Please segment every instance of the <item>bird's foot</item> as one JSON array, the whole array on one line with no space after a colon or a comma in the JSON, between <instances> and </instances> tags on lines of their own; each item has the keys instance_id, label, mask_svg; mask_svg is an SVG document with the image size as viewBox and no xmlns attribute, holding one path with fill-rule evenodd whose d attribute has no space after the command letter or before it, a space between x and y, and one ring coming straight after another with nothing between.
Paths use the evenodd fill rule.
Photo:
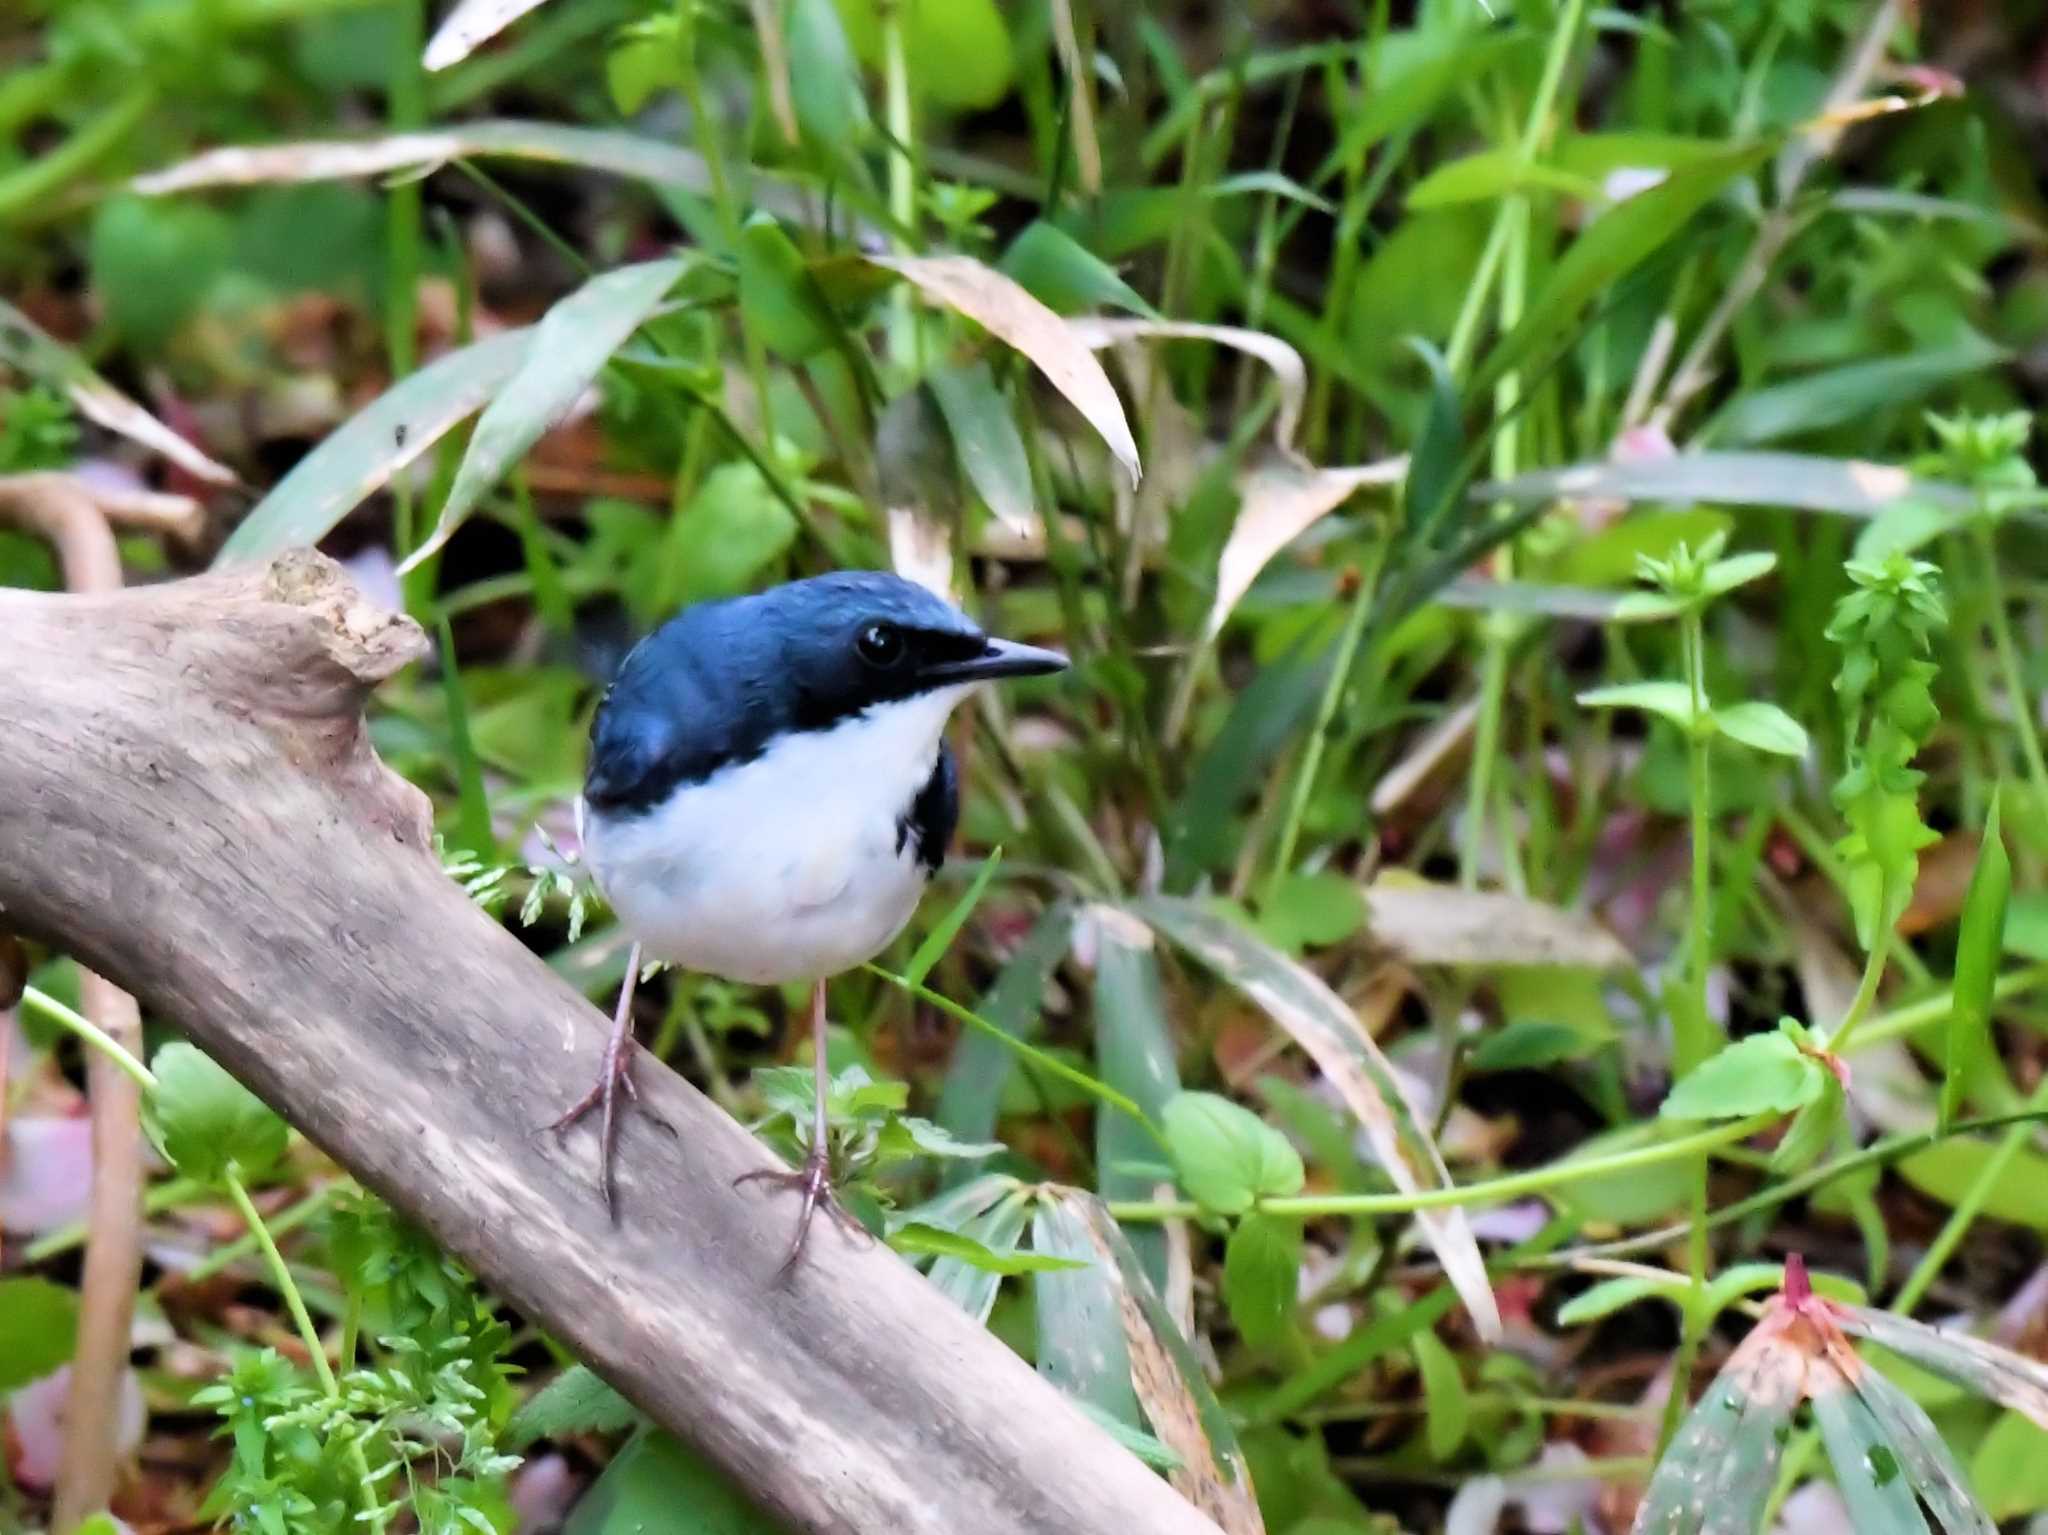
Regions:
<instances>
[{"instance_id":1,"label":"bird's foot","mask_svg":"<svg viewBox=\"0 0 2048 1535\"><path fill-rule=\"evenodd\" d=\"M559 1137L593 1110L601 1110L600 1181L608 1210L616 1220L616 1195L614 1173L616 1132L616 1105L620 1095L637 1102L638 1092L630 1070L631 1040L615 1038L608 1042L597 1077L588 1091L562 1115L545 1128Z\"/></svg>"},{"instance_id":2,"label":"bird's foot","mask_svg":"<svg viewBox=\"0 0 2048 1535\"><path fill-rule=\"evenodd\" d=\"M814 1214L822 1208L848 1235L871 1241L870 1233L834 1197L828 1149L820 1145L810 1150L801 1169L796 1171L765 1169L744 1174L735 1180L735 1187L758 1181L777 1189L792 1189L801 1192L802 1202L793 1243L777 1274L779 1279L791 1272L802 1255Z\"/></svg>"}]
</instances>

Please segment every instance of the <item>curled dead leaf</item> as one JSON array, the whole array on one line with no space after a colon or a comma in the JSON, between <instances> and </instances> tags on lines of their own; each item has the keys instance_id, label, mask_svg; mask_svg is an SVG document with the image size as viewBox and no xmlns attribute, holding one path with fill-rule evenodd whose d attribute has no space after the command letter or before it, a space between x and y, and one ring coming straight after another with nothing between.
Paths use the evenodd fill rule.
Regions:
<instances>
[{"instance_id":1,"label":"curled dead leaf","mask_svg":"<svg viewBox=\"0 0 2048 1535\"><path fill-rule=\"evenodd\" d=\"M1204 640L1213 640L1267 562L1362 486L1398 483L1406 473L1407 461L1404 456L1373 464L1321 469L1282 455L1274 455L1248 472L1240 482L1240 509L1219 561L1215 596L1205 625Z\"/></svg>"}]
</instances>

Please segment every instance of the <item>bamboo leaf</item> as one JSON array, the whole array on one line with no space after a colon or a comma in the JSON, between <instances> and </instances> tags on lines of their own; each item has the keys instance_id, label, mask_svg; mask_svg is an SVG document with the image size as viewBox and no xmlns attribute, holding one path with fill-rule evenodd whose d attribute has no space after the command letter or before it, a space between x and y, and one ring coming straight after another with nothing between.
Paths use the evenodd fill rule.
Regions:
<instances>
[{"instance_id":1,"label":"bamboo leaf","mask_svg":"<svg viewBox=\"0 0 2048 1535\"><path fill-rule=\"evenodd\" d=\"M502 389L484 410L432 533L399 566L402 575L441 549L485 494L546 431L563 420L612 355L652 313L686 268L687 258L677 257L625 267L597 276L549 310L533 331L532 345Z\"/></svg>"},{"instance_id":2,"label":"bamboo leaf","mask_svg":"<svg viewBox=\"0 0 2048 1535\"><path fill-rule=\"evenodd\" d=\"M499 333L449 353L394 385L310 451L237 527L220 552L217 563L262 559L287 548L317 542L368 496L377 491L501 388L526 359L534 332L524 329Z\"/></svg>"}]
</instances>

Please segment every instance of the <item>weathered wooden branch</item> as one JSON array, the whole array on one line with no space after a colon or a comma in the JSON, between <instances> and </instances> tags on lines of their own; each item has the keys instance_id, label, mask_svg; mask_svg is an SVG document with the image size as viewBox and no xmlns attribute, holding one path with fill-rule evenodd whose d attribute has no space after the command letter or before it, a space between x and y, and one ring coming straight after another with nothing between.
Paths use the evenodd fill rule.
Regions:
<instances>
[{"instance_id":1,"label":"weathered wooden branch","mask_svg":"<svg viewBox=\"0 0 2048 1535\"><path fill-rule=\"evenodd\" d=\"M769 1161L758 1142L678 1077L642 1058L639 1105L621 1127L617 1228L594 1190L594 1131L578 1129L561 1145L538 1131L594 1072L604 1020L513 936L479 913L437 867L423 797L375 759L360 716L366 690L425 651L417 626L368 605L331 561L301 553L255 567L100 598L0 594L0 923L60 944L182 1028L333 1156L796 1530L901 1534L1215 1535L1216 1528L888 1251L821 1228L793 1276L776 1282L793 1212L784 1200L733 1181Z\"/></svg>"}]
</instances>

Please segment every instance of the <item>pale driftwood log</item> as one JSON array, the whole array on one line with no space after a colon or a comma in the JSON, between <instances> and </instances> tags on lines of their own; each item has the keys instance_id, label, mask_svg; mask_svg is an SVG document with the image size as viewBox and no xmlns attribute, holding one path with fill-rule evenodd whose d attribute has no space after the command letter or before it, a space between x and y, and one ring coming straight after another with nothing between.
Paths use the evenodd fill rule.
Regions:
<instances>
[{"instance_id":1,"label":"pale driftwood log","mask_svg":"<svg viewBox=\"0 0 2048 1535\"><path fill-rule=\"evenodd\" d=\"M776 1283L794 1209L783 1197L733 1182L770 1159L754 1139L684 1081L642 1056L639 1103L620 1133L620 1224L611 1226L595 1185L595 1131L537 1134L595 1072L604 1019L444 878L431 849L424 799L375 759L360 718L366 690L425 651L418 627L366 604L331 561L296 553L272 563L102 598L0 593L0 923L61 945L180 1027L354 1173L796 1530L896 1535L1217 1535L1212 1525L893 1255L821 1223L798 1270Z\"/></svg>"}]
</instances>

